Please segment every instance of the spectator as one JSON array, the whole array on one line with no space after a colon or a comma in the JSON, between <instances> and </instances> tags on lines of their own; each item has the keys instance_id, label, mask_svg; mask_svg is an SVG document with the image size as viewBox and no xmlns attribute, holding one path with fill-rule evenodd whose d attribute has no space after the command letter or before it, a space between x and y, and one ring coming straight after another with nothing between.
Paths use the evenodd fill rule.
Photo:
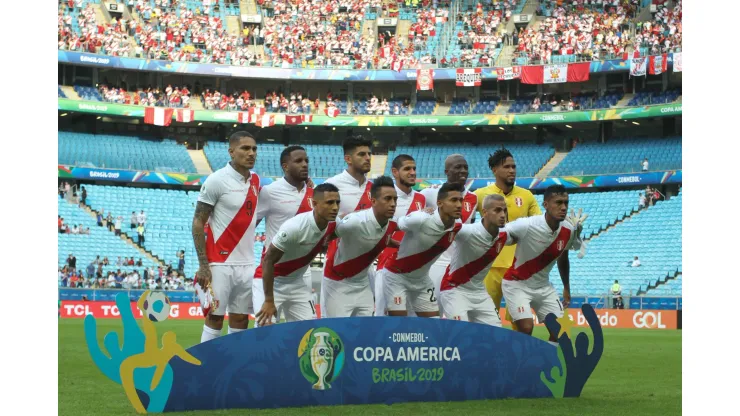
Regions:
<instances>
[{"instance_id":1,"label":"spectator","mask_svg":"<svg viewBox=\"0 0 740 416\"><path fill-rule=\"evenodd\" d=\"M58 232L61 233L59 234L64 233L64 218L58 215Z\"/></svg>"},{"instance_id":2,"label":"spectator","mask_svg":"<svg viewBox=\"0 0 740 416\"><path fill-rule=\"evenodd\" d=\"M185 254L184 250L180 250L177 254L178 260L178 266L177 271L180 273L184 273L185 261Z\"/></svg>"},{"instance_id":3,"label":"spectator","mask_svg":"<svg viewBox=\"0 0 740 416\"><path fill-rule=\"evenodd\" d=\"M641 191L639 194L639 208L641 209L646 207L647 201L646 197Z\"/></svg>"},{"instance_id":4,"label":"spectator","mask_svg":"<svg viewBox=\"0 0 740 416\"><path fill-rule=\"evenodd\" d=\"M642 170L643 172L647 172L649 169L649 165L648 158L645 158L642 162Z\"/></svg>"},{"instance_id":5,"label":"spectator","mask_svg":"<svg viewBox=\"0 0 740 416\"><path fill-rule=\"evenodd\" d=\"M143 262L142 258L139 258L137 262L136 261L136 266L139 267L143 267Z\"/></svg>"},{"instance_id":6,"label":"spectator","mask_svg":"<svg viewBox=\"0 0 740 416\"><path fill-rule=\"evenodd\" d=\"M135 212L136 211L132 211L130 221L130 228L132 229L136 229L138 223L137 218L138 218Z\"/></svg>"},{"instance_id":7,"label":"spectator","mask_svg":"<svg viewBox=\"0 0 740 416\"><path fill-rule=\"evenodd\" d=\"M96 213L96 222L99 227L102 227L103 225L103 215L102 210Z\"/></svg>"},{"instance_id":8,"label":"spectator","mask_svg":"<svg viewBox=\"0 0 740 416\"><path fill-rule=\"evenodd\" d=\"M81 196L80 201L81 205L86 206L86 203L87 193L86 189L83 185L81 188Z\"/></svg>"},{"instance_id":9,"label":"spectator","mask_svg":"<svg viewBox=\"0 0 740 416\"><path fill-rule=\"evenodd\" d=\"M621 293L621 287L617 280L615 280L611 288L611 291L613 303L613 309L624 309Z\"/></svg>"},{"instance_id":10,"label":"spectator","mask_svg":"<svg viewBox=\"0 0 740 416\"><path fill-rule=\"evenodd\" d=\"M144 247L145 238L144 233L145 229L143 224L139 224L137 228L138 240L138 244L142 247Z\"/></svg>"},{"instance_id":11,"label":"spectator","mask_svg":"<svg viewBox=\"0 0 740 416\"><path fill-rule=\"evenodd\" d=\"M115 265L118 266L122 266L124 264L123 261L120 256L119 256L117 260L116 261Z\"/></svg>"},{"instance_id":12,"label":"spectator","mask_svg":"<svg viewBox=\"0 0 740 416\"><path fill-rule=\"evenodd\" d=\"M75 224L71 230L70 229L70 234L79 234L79 230L77 226Z\"/></svg>"},{"instance_id":13,"label":"spectator","mask_svg":"<svg viewBox=\"0 0 740 416\"><path fill-rule=\"evenodd\" d=\"M74 254L70 254L66 262L67 265L69 270L73 272L76 270L76 262L77 260L75 256L72 255Z\"/></svg>"},{"instance_id":14,"label":"spectator","mask_svg":"<svg viewBox=\"0 0 740 416\"><path fill-rule=\"evenodd\" d=\"M114 231L114 220L111 213L109 212L106 218L106 224L109 231Z\"/></svg>"},{"instance_id":15,"label":"spectator","mask_svg":"<svg viewBox=\"0 0 740 416\"><path fill-rule=\"evenodd\" d=\"M631 263L631 267L640 267L641 265L641 263L638 257L639 256L635 256L633 261Z\"/></svg>"},{"instance_id":16,"label":"spectator","mask_svg":"<svg viewBox=\"0 0 740 416\"><path fill-rule=\"evenodd\" d=\"M134 258L132 257L128 259L128 261L127 265L129 266L133 266L135 265Z\"/></svg>"},{"instance_id":17,"label":"spectator","mask_svg":"<svg viewBox=\"0 0 740 416\"><path fill-rule=\"evenodd\" d=\"M114 227L116 236L120 236L122 231L122 222L123 220L121 216L120 216L116 218Z\"/></svg>"},{"instance_id":18,"label":"spectator","mask_svg":"<svg viewBox=\"0 0 740 416\"><path fill-rule=\"evenodd\" d=\"M136 218L137 220L137 224L141 226L145 226L146 222L146 215L143 209L137 216Z\"/></svg>"}]
</instances>

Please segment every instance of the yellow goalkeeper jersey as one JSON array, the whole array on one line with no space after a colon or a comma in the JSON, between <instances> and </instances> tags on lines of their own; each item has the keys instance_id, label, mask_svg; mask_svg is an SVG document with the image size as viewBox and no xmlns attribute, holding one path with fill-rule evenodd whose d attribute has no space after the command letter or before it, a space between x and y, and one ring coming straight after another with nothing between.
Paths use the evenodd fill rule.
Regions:
<instances>
[{"instance_id":1,"label":"yellow goalkeeper jersey","mask_svg":"<svg viewBox=\"0 0 740 416\"><path fill-rule=\"evenodd\" d=\"M502 195L505 199L508 212L508 223L520 218L543 214L534 196L529 190L516 186L513 187L510 193L506 194L494 184L478 189L474 192L478 198L477 208L482 216L484 198L489 195L496 194ZM494 262L491 268L508 268L512 266L516 245L505 246Z\"/></svg>"}]
</instances>

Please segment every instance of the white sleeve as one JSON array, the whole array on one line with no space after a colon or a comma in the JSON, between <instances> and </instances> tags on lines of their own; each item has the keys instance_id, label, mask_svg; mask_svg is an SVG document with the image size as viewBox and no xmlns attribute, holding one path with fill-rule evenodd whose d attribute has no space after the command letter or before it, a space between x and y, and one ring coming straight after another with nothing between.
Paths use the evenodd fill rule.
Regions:
<instances>
[{"instance_id":1,"label":"white sleeve","mask_svg":"<svg viewBox=\"0 0 740 416\"><path fill-rule=\"evenodd\" d=\"M354 212L349 214L348 214L339 221L337 223L335 231L336 235L341 238L361 231L361 227L362 221L358 212Z\"/></svg>"},{"instance_id":2,"label":"white sleeve","mask_svg":"<svg viewBox=\"0 0 740 416\"><path fill-rule=\"evenodd\" d=\"M420 231L422 224L431 219L431 215L428 214L422 211L415 211L408 215L400 218L398 221L398 226L399 230L406 232L407 231Z\"/></svg>"},{"instance_id":3,"label":"white sleeve","mask_svg":"<svg viewBox=\"0 0 740 416\"><path fill-rule=\"evenodd\" d=\"M297 234L294 229L293 225L293 221L289 220L282 225L273 239L270 243L284 253L294 244L295 237Z\"/></svg>"},{"instance_id":4,"label":"white sleeve","mask_svg":"<svg viewBox=\"0 0 740 416\"><path fill-rule=\"evenodd\" d=\"M437 208L436 201L437 203L437 194L440 188L436 187L430 187L424 189L420 191L425 198L425 206L428 207Z\"/></svg>"},{"instance_id":5,"label":"white sleeve","mask_svg":"<svg viewBox=\"0 0 740 416\"><path fill-rule=\"evenodd\" d=\"M198 199L198 202L202 202L212 206L215 206L222 193L221 187L219 182L212 176L208 176L201 187Z\"/></svg>"},{"instance_id":6,"label":"white sleeve","mask_svg":"<svg viewBox=\"0 0 740 416\"><path fill-rule=\"evenodd\" d=\"M455 241L467 241L467 240L474 232L474 228L472 227L478 227L478 225L470 224L463 224L461 228L457 234L456 233Z\"/></svg>"},{"instance_id":7,"label":"white sleeve","mask_svg":"<svg viewBox=\"0 0 740 416\"><path fill-rule=\"evenodd\" d=\"M258 223L268 215L270 208L270 202L269 187L266 186L261 189L259 193L258 201L257 206L257 211L256 215L257 215L256 221Z\"/></svg>"},{"instance_id":8,"label":"white sleeve","mask_svg":"<svg viewBox=\"0 0 740 416\"><path fill-rule=\"evenodd\" d=\"M516 244L525 238L529 227L530 223L529 219L533 217L525 217L516 220L510 223L506 224L504 230L507 234L507 238L506 245Z\"/></svg>"}]
</instances>

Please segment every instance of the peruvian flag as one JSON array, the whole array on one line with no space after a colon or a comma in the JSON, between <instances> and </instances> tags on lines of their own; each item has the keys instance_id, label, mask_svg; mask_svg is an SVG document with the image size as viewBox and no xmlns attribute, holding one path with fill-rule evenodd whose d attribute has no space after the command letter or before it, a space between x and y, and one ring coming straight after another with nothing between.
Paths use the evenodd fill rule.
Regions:
<instances>
[{"instance_id":1,"label":"peruvian flag","mask_svg":"<svg viewBox=\"0 0 740 416\"><path fill-rule=\"evenodd\" d=\"M392 62L391 67L392 70L397 72L401 72L403 64L403 60L394 59Z\"/></svg>"},{"instance_id":2,"label":"peruvian flag","mask_svg":"<svg viewBox=\"0 0 740 416\"><path fill-rule=\"evenodd\" d=\"M667 71L667 54L661 54L663 55L650 56L649 61L649 74L654 75L658 75L663 73Z\"/></svg>"},{"instance_id":3,"label":"peruvian flag","mask_svg":"<svg viewBox=\"0 0 740 416\"><path fill-rule=\"evenodd\" d=\"M287 115L285 118L285 124L288 125L297 125L303 123L303 116L299 115Z\"/></svg>"},{"instance_id":4,"label":"peruvian flag","mask_svg":"<svg viewBox=\"0 0 740 416\"><path fill-rule=\"evenodd\" d=\"M338 116L340 112L340 110L336 107L329 107L324 110L326 115L333 118Z\"/></svg>"},{"instance_id":5,"label":"peruvian flag","mask_svg":"<svg viewBox=\"0 0 740 416\"><path fill-rule=\"evenodd\" d=\"M249 122L254 123L256 123L259 118L260 117L265 115L266 111L267 110L263 107L252 107L248 109L249 118Z\"/></svg>"},{"instance_id":6,"label":"peruvian flag","mask_svg":"<svg viewBox=\"0 0 740 416\"><path fill-rule=\"evenodd\" d=\"M623 54L623 60L628 60L634 58L638 58L640 57L640 53L639 50L636 50L631 53L625 52Z\"/></svg>"},{"instance_id":7,"label":"peruvian flag","mask_svg":"<svg viewBox=\"0 0 740 416\"><path fill-rule=\"evenodd\" d=\"M421 91L434 90L433 82L434 74L434 69L417 69L417 90Z\"/></svg>"},{"instance_id":8,"label":"peruvian flag","mask_svg":"<svg viewBox=\"0 0 740 416\"><path fill-rule=\"evenodd\" d=\"M475 86L481 86L481 68L456 68L456 86L466 87Z\"/></svg>"},{"instance_id":9,"label":"peruvian flag","mask_svg":"<svg viewBox=\"0 0 740 416\"><path fill-rule=\"evenodd\" d=\"M496 68L497 76L497 81L509 80L514 79L521 79L521 66L513 66L515 67Z\"/></svg>"},{"instance_id":10,"label":"peruvian flag","mask_svg":"<svg viewBox=\"0 0 740 416\"><path fill-rule=\"evenodd\" d=\"M249 113L245 112L238 112L238 116L237 119L238 123L240 123L245 124L250 122L249 117L250 119Z\"/></svg>"},{"instance_id":11,"label":"peruvian flag","mask_svg":"<svg viewBox=\"0 0 740 416\"><path fill-rule=\"evenodd\" d=\"M194 121L194 110L184 109L179 109L177 110L177 114L176 116L177 122L190 123L188 122Z\"/></svg>"},{"instance_id":12,"label":"peruvian flag","mask_svg":"<svg viewBox=\"0 0 740 416\"><path fill-rule=\"evenodd\" d=\"M268 127L275 125L275 118L274 114L269 114L271 115L265 115L255 116L257 117L256 122L256 126L263 128Z\"/></svg>"},{"instance_id":13,"label":"peruvian flag","mask_svg":"<svg viewBox=\"0 0 740 416\"><path fill-rule=\"evenodd\" d=\"M540 66L526 66L522 68L521 82L527 84L547 84L571 82L581 82L589 80L590 62L582 62L584 63L560 64L555 64Z\"/></svg>"},{"instance_id":14,"label":"peruvian flag","mask_svg":"<svg viewBox=\"0 0 740 416\"><path fill-rule=\"evenodd\" d=\"M173 109L169 108L151 107L146 107L145 109L144 124L151 124L159 126L168 126L171 124L173 112Z\"/></svg>"},{"instance_id":15,"label":"peruvian flag","mask_svg":"<svg viewBox=\"0 0 740 416\"><path fill-rule=\"evenodd\" d=\"M390 57L391 53L391 48L390 46L386 46L380 49L380 57L384 58L389 57Z\"/></svg>"},{"instance_id":16,"label":"peruvian flag","mask_svg":"<svg viewBox=\"0 0 740 416\"><path fill-rule=\"evenodd\" d=\"M305 122L312 122L313 120L313 115L311 114L306 114L302 115L302 121Z\"/></svg>"},{"instance_id":17,"label":"peruvian flag","mask_svg":"<svg viewBox=\"0 0 740 416\"><path fill-rule=\"evenodd\" d=\"M630 59L630 76L646 76L647 61L647 57L639 57Z\"/></svg>"},{"instance_id":18,"label":"peruvian flag","mask_svg":"<svg viewBox=\"0 0 740 416\"><path fill-rule=\"evenodd\" d=\"M673 53L673 71L676 72L682 72L682 52L677 52L679 53Z\"/></svg>"}]
</instances>

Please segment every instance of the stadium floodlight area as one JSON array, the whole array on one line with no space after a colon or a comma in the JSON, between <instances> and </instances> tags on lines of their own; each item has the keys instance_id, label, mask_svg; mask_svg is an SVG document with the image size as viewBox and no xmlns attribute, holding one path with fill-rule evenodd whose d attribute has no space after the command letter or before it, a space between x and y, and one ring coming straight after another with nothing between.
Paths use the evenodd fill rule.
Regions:
<instances>
[{"instance_id":1,"label":"stadium floodlight area","mask_svg":"<svg viewBox=\"0 0 740 416\"><path fill-rule=\"evenodd\" d=\"M152 171L162 172L191 173L197 171L185 147L172 140L146 140L135 137L108 135L97 135L67 132L58 132L58 162L65 165Z\"/></svg>"}]
</instances>

